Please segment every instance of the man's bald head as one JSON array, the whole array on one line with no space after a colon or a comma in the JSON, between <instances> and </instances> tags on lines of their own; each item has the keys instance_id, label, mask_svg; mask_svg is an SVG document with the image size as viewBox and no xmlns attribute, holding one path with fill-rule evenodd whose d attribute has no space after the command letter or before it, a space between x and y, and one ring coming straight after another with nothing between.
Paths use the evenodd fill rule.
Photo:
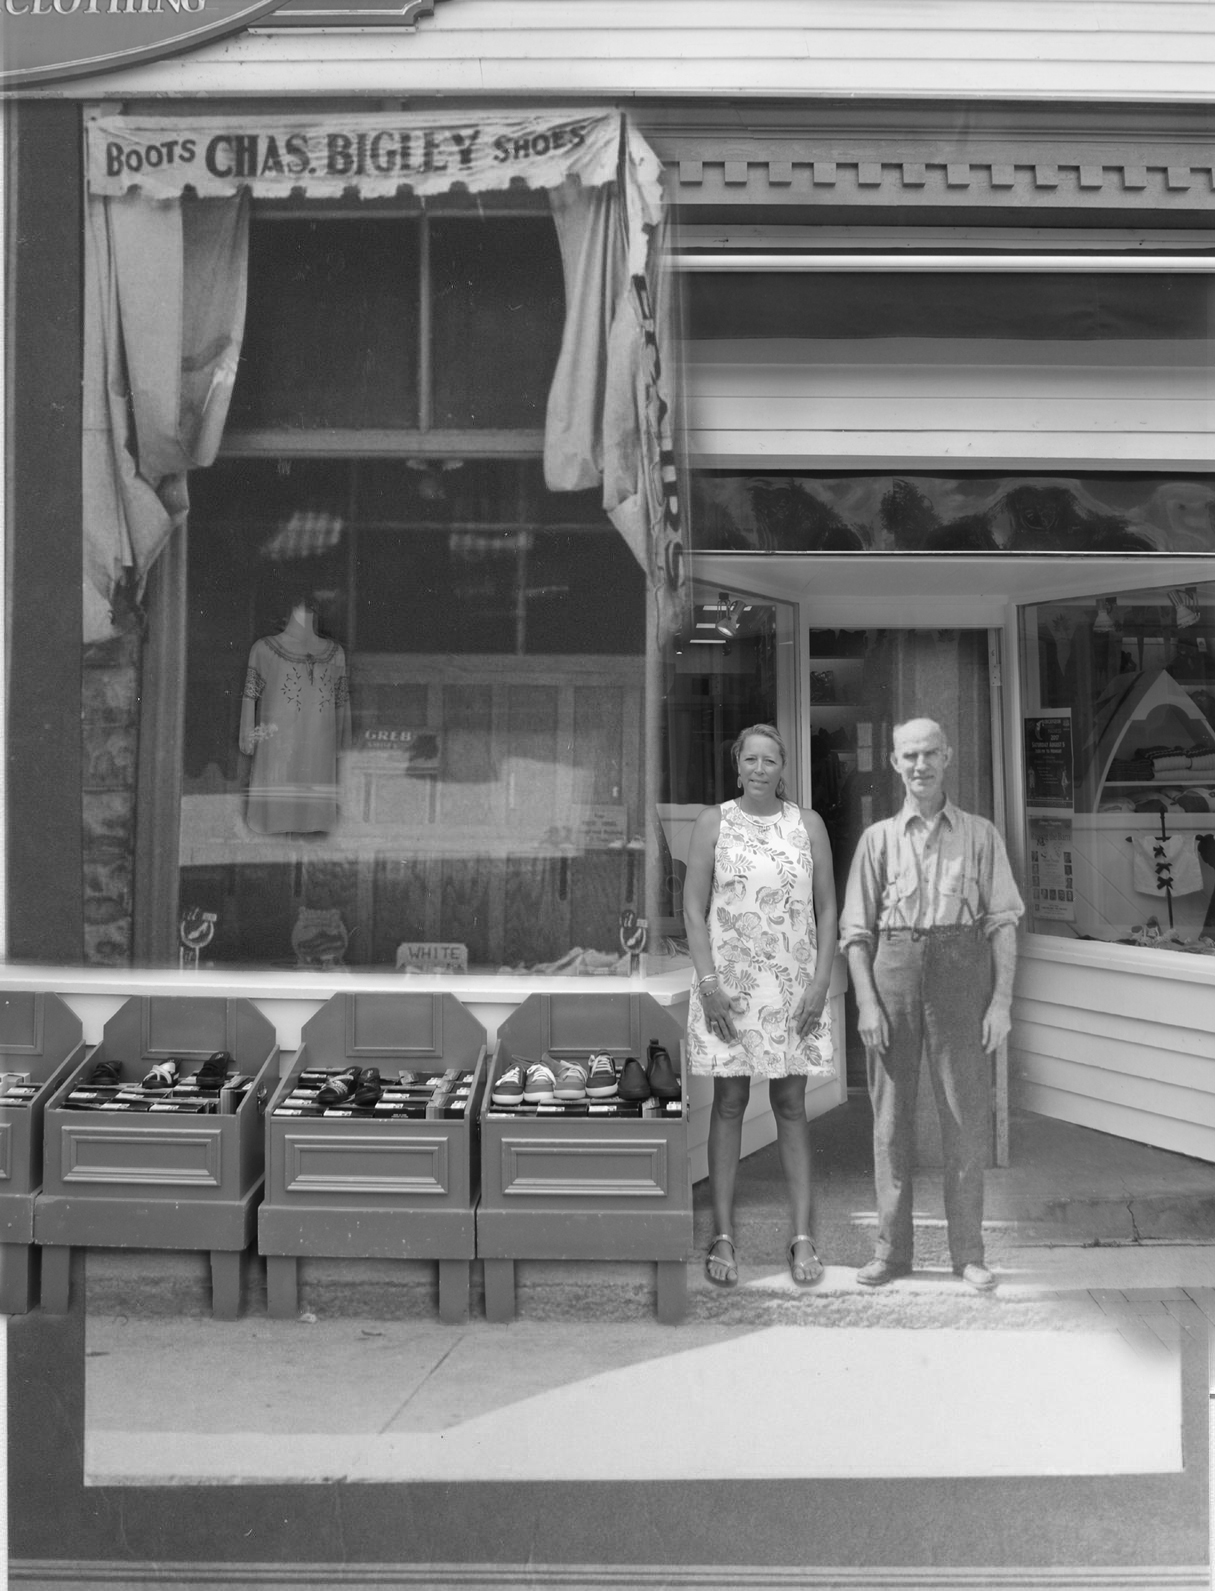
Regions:
<instances>
[{"instance_id":1,"label":"man's bald head","mask_svg":"<svg viewBox=\"0 0 1215 1591\"><path fill-rule=\"evenodd\" d=\"M925 717L907 720L894 726L892 737L893 746L897 750L901 742L912 739L930 741L935 737L936 744L946 751L950 749L947 736L943 727L938 721Z\"/></svg>"}]
</instances>

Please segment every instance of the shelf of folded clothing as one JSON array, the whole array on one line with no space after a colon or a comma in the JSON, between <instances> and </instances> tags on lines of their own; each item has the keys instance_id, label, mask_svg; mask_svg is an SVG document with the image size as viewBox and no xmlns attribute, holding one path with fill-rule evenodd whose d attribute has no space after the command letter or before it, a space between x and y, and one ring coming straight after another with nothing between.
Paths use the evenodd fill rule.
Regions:
<instances>
[{"instance_id":1,"label":"shelf of folded clothing","mask_svg":"<svg viewBox=\"0 0 1215 1591\"><path fill-rule=\"evenodd\" d=\"M34 1243L34 1206L42 1182L45 1103L86 1054L79 1017L56 994L15 991L0 995L0 1314L25 1314L37 1301L37 1253Z\"/></svg>"},{"instance_id":2,"label":"shelf of folded clothing","mask_svg":"<svg viewBox=\"0 0 1215 1591\"><path fill-rule=\"evenodd\" d=\"M41 1249L43 1309L63 1313L70 1304L71 1255L73 1247L198 1250L210 1253L213 1314L233 1319L239 1310L242 1255L252 1240L263 1181L264 1145L260 1110L279 1054L274 1028L248 999L215 997L136 996L128 999L104 1025L102 1043L69 1071L47 1103L44 1116L44 1177L34 1210L34 1239ZM227 1086L204 1086L198 1074L214 1056ZM116 1068L116 1080L94 1085L99 1066ZM156 1068L158 1087L142 1086Z\"/></svg>"},{"instance_id":3,"label":"shelf of folded clothing","mask_svg":"<svg viewBox=\"0 0 1215 1591\"><path fill-rule=\"evenodd\" d=\"M291 1318L298 1310L298 1261L303 1258L434 1260L438 1267L440 1317L454 1323L468 1318L480 1165L475 1146L486 1067L486 1032L451 993L337 993L302 1027L302 1046L271 1100L267 1116L267 1186L258 1221L258 1248L266 1261L269 1314L277 1318ZM353 1072L348 1098L321 1102L322 1073L335 1080Z\"/></svg>"},{"instance_id":4,"label":"shelf of folded clothing","mask_svg":"<svg viewBox=\"0 0 1215 1591\"><path fill-rule=\"evenodd\" d=\"M692 1204L688 1149L687 1079L682 1027L671 1014L645 993L573 992L531 995L502 1025L481 1116L481 1197L477 1212L477 1255L484 1263L487 1318L507 1322L515 1313L515 1262L522 1260L651 1260L657 1264L658 1318L677 1322L686 1311L687 1262L692 1254ZM545 1057L588 1063L591 1055L607 1053L615 1062L646 1058L651 1040L666 1049L679 1085L678 1101L655 1101L654 1114L644 1115L641 1103L622 1102L619 1115L605 1099L546 1104L495 1105L492 1091L509 1067Z\"/></svg>"}]
</instances>

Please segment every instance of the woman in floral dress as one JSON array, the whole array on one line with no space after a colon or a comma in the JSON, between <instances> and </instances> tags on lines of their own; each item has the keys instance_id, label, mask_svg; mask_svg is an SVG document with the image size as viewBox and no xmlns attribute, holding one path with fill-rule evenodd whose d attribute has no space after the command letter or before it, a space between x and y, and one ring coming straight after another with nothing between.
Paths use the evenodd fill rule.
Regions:
<instances>
[{"instance_id":1,"label":"woman in floral dress","mask_svg":"<svg viewBox=\"0 0 1215 1591\"><path fill-rule=\"evenodd\" d=\"M788 1259L792 1281L809 1286L823 1275L811 1234L811 1166L805 1093L808 1077L834 1075L833 1045L825 1009L837 931L837 914L829 840L819 815L784 799L785 746L775 727L762 723L741 732L731 749L741 795L699 814L691 837L684 890L684 916L696 979L690 999L687 1041L690 1072L713 1077L714 1095L707 1143L715 1230L706 1259L707 1276L720 1285L734 1285L738 1278L733 1232L733 1207L743 1119L753 1077L768 1081L792 1220Z\"/></svg>"}]
</instances>

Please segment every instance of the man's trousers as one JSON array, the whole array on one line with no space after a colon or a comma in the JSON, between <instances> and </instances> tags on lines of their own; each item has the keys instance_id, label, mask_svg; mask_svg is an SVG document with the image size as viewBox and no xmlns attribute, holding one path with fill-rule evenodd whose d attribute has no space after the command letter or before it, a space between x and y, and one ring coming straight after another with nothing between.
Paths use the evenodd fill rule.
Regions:
<instances>
[{"instance_id":1,"label":"man's trousers","mask_svg":"<svg viewBox=\"0 0 1215 1591\"><path fill-rule=\"evenodd\" d=\"M869 1088L874 1112L875 1181L878 1212L876 1257L910 1267L913 1257L913 1184L916 1101L922 1053L931 1080L940 1122L944 1160L944 1198L951 1260L955 1269L983 1259L982 1219L984 1174L990 1133L990 1064L981 1044L981 1027L994 985L991 946L978 929L967 927L878 933L874 964L874 981L891 1030L885 1054L867 1054Z\"/></svg>"}]
</instances>

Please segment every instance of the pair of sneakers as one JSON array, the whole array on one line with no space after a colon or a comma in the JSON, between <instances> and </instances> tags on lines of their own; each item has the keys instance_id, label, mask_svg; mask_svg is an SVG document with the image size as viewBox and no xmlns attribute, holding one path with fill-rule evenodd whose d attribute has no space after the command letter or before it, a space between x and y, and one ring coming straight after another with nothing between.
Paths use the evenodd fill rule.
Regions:
<instances>
[{"instance_id":1,"label":"pair of sneakers","mask_svg":"<svg viewBox=\"0 0 1215 1591\"><path fill-rule=\"evenodd\" d=\"M493 1085L491 1096L493 1104L508 1106L523 1103L577 1102L589 1098L601 1099L615 1097L617 1090L615 1065L607 1053L595 1053L585 1061L562 1059L547 1055L540 1061L513 1063L504 1069Z\"/></svg>"}]
</instances>

